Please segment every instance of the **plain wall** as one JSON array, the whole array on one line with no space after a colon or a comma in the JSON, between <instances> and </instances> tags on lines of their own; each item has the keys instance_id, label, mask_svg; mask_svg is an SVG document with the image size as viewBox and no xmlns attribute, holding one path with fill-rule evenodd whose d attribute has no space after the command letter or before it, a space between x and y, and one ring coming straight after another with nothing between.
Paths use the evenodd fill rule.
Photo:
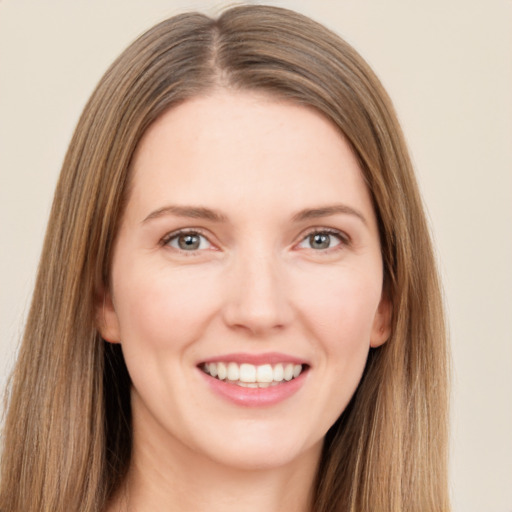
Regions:
<instances>
[{"instance_id":1,"label":"plain wall","mask_svg":"<svg viewBox=\"0 0 512 512\"><path fill-rule=\"evenodd\" d=\"M453 377L451 482L454 512L512 512L512 122L512 2L508 0L435 0L420 2L390 0L296 1L265 1L304 12L338 32L357 48L375 69L393 99L405 131L429 213L444 282L453 349ZM127 44L154 23L183 10L198 9L214 15L228 2L202 1L106 0L0 0L0 295L0 388L5 387L29 302L53 191L66 148L83 105L106 68Z\"/></svg>"}]
</instances>

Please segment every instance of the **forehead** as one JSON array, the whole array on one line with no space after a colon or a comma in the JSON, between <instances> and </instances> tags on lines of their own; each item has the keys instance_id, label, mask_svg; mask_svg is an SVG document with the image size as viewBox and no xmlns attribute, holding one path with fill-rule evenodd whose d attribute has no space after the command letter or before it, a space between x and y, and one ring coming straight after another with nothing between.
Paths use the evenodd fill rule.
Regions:
<instances>
[{"instance_id":1,"label":"forehead","mask_svg":"<svg viewBox=\"0 0 512 512\"><path fill-rule=\"evenodd\" d=\"M356 158L347 142L334 124L315 110L261 94L221 90L209 95L195 98L167 111L148 130L139 144L132 164L134 199L141 204L150 199L155 202L181 201L188 204L200 203L218 208L220 202L226 207L249 197L258 199L261 205L273 206L277 203L284 207L299 209L315 202L333 203L345 200L359 202L358 206L371 210L371 201Z\"/></svg>"}]
</instances>

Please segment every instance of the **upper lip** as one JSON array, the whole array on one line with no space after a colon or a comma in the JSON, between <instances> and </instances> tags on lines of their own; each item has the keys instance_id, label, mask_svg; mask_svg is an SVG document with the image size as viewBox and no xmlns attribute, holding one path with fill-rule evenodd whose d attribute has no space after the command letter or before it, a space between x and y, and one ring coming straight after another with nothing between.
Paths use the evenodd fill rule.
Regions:
<instances>
[{"instance_id":1,"label":"upper lip","mask_svg":"<svg viewBox=\"0 0 512 512\"><path fill-rule=\"evenodd\" d=\"M268 353L253 354L247 353L232 353L211 357L201 361L199 364L221 362L234 362L240 364L246 363L256 365L270 364L273 365L281 363L308 364L305 360L298 357L282 353L272 352Z\"/></svg>"}]
</instances>

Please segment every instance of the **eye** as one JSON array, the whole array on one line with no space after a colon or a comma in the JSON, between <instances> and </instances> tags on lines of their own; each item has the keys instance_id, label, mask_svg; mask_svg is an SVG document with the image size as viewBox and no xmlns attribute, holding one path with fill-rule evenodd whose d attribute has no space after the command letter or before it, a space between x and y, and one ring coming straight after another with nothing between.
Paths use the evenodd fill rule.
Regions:
<instances>
[{"instance_id":1,"label":"eye","mask_svg":"<svg viewBox=\"0 0 512 512\"><path fill-rule=\"evenodd\" d=\"M309 234L297 245L301 248L312 249L320 251L333 248L343 243L347 243L345 237L341 233L334 231L323 230L321 231L316 231Z\"/></svg>"},{"instance_id":2,"label":"eye","mask_svg":"<svg viewBox=\"0 0 512 512\"><path fill-rule=\"evenodd\" d=\"M195 231L183 231L168 235L163 241L164 244L181 251L191 252L213 248L212 245L205 236Z\"/></svg>"}]
</instances>

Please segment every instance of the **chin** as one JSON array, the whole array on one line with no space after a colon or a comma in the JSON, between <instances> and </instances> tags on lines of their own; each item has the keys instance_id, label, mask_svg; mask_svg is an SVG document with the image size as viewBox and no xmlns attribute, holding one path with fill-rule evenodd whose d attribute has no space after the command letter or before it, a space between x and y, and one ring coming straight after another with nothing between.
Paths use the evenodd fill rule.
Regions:
<instances>
[{"instance_id":1,"label":"chin","mask_svg":"<svg viewBox=\"0 0 512 512\"><path fill-rule=\"evenodd\" d=\"M293 439L281 430L276 430L271 431L269 436L256 435L252 432L246 432L240 435L224 432L220 443L210 443L206 455L212 461L223 466L244 471L256 471L276 469L290 466L306 457L311 458L315 461L319 459L324 438L307 443L303 440ZM212 449L213 445L217 448Z\"/></svg>"}]
</instances>

